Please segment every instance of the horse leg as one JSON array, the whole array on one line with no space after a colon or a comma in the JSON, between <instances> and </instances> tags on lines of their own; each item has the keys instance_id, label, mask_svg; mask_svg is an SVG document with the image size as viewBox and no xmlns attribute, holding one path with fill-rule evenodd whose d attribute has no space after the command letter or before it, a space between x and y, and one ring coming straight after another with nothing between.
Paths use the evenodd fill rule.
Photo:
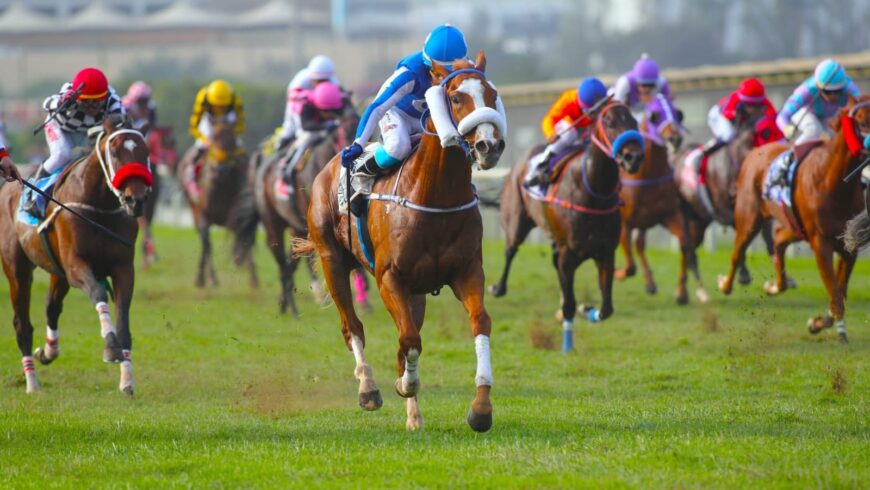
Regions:
<instances>
[{"instance_id":1,"label":"horse leg","mask_svg":"<svg viewBox=\"0 0 870 490\"><path fill-rule=\"evenodd\" d=\"M306 264L310 279L310 285L316 304L323 304L326 299L326 294L316 271L316 257L312 255L306 258ZM305 236L301 234L297 236Z\"/></svg>"},{"instance_id":2,"label":"horse leg","mask_svg":"<svg viewBox=\"0 0 870 490\"><path fill-rule=\"evenodd\" d=\"M201 253L198 266L198 270L195 282L195 286L199 288L204 288L206 284L206 277L207 257L210 245L208 238L208 224L205 222L205 218L201 218L197 220L196 227L200 238L201 246Z\"/></svg>"},{"instance_id":3,"label":"horse leg","mask_svg":"<svg viewBox=\"0 0 870 490\"><path fill-rule=\"evenodd\" d=\"M636 267L632 253L631 246L631 233L632 229L625 223L623 222L621 227L620 238L620 245L622 248L625 258L625 266L622 268L615 271L614 276L616 280L623 280L636 274Z\"/></svg>"},{"instance_id":4,"label":"horse leg","mask_svg":"<svg viewBox=\"0 0 870 490\"><path fill-rule=\"evenodd\" d=\"M406 430L417 430L423 428L423 418L419 408L417 395L405 398L406 404ZM426 300L426 295L413 295L409 304L414 322L418 332L422 329L425 314ZM407 363L402 351L400 347L397 357L397 367L398 375L404 377ZM353 274L363 274L365 273L356 268Z\"/></svg>"},{"instance_id":5,"label":"horse leg","mask_svg":"<svg viewBox=\"0 0 870 490\"><path fill-rule=\"evenodd\" d=\"M131 358L132 340L129 322L129 311L132 299L134 286L134 272L132 266L120 266L114 270L111 276L114 293L115 310L117 322L117 337L122 353L122 358L120 362L120 378L119 389L124 393L132 396L134 389L134 384L132 373L132 362Z\"/></svg>"},{"instance_id":6,"label":"horse leg","mask_svg":"<svg viewBox=\"0 0 870 490\"><path fill-rule=\"evenodd\" d=\"M635 248L644 274L645 284L645 290L647 294L653 295L657 293L657 286L654 280L651 268L645 254L645 246L646 230L640 230L639 228L635 241Z\"/></svg>"},{"instance_id":7,"label":"horse leg","mask_svg":"<svg viewBox=\"0 0 870 490\"><path fill-rule=\"evenodd\" d=\"M493 385L490 352L491 320L485 308L484 301L485 282L481 259L479 258L466 269L466 273L451 284L454 294L463 304L469 316L472 333L474 337L477 365L475 378L476 394L471 404L467 419L469 425L475 432L486 432L492 427L492 406L490 398L490 392Z\"/></svg>"},{"instance_id":8,"label":"horse leg","mask_svg":"<svg viewBox=\"0 0 870 490\"><path fill-rule=\"evenodd\" d=\"M411 295L405 286L393 272L388 271L382 276L379 286L381 296L399 331L399 369L401 376L395 381L395 390L400 396L407 398L416 395L420 386L419 374L417 369L422 348L422 344L413 313L410 307L411 301Z\"/></svg>"},{"instance_id":9,"label":"horse leg","mask_svg":"<svg viewBox=\"0 0 870 490\"><path fill-rule=\"evenodd\" d=\"M279 276L281 287L281 294L279 300L279 309L281 314L285 313L289 306L294 317L299 315L293 296L293 279L285 249L284 231L287 229L273 217L267 218L268 215L264 213L263 218L263 222L266 233L266 238L269 249L275 260L279 270Z\"/></svg>"},{"instance_id":10,"label":"horse leg","mask_svg":"<svg viewBox=\"0 0 870 490\"><path fill-rule=\"evenodd\" d=\"M684 305L688 303L687 282L687 274L688 264L696 261L693 245L690 242L687 229L681 213L677 212L668 217L664 223L667 228L678 240L680 248L680 262L678 278L678 285L676 293L676 302L680 305Z\"/></svg>"},{"instance_id":11,"label":"horse leg","mask_svg":"<svg viewBox=\"0 0 870 490\"><path fill-rule=\"evenodd\" d=\"M520 245L524 242L530 232L535 226L534 222L525 212L525 210L521 210L522 215L504 225L506 238L505 253L505 263L502 274L498 283L490 286L489 291L493 296L498 297L504 296L507 292L507 283L511 265Z\"/></svg>"},{"instance_id":12,"label":"horse leg","mask_svg":"<svg viewBox=\"0 0 870 490\"><path fill-rule=\"evenodd\" d=\"M50 279L49 291L46 309L47 325L47 330L46 343L44 348L37 348L34 352L34 356L38 359L41 364L45 365L49 364L59 356L59 329L58 320L62 310L62 302L68 292L70 287L68 282L65 278L51 274Z\"/></svg>"},{"instance_id":13,"label":"horse leg","mask_svg":"<svg viewBox=\"0 0 870 490\"><path fill-rule=\"evenodd\" d=\"M843 294L844 299L848 299L848 288L849 280L857 258L857 253L850 253L843 250L838 250L838 259L836 272L837 282Z\"/></svg>"},{"instance_id":14,"label":"horse leg","mask_svg":"<svg viewBox=\"0 0 870 490\"><path fill-rule=\"evenodd\" d=\"M120 363L124 361L124 356L117 332L109 311L107 290L103 285L94 275L88 264L74 256L67 256L68 281L71 286L83 290L88 296L94 305L97 312L101 327L101 335L104 339L105 344L103 354L103 361L109 363Z\"/></svg>"},{"instance_id":15,"label":"horse leg","mask_svg":"<svg viewBox=\"0 0 870 490\"><path fill-rule=\"evenodd\" d=\"M837 281L833 266L833 244L824 237L817 236L812 238L811 243L821 277L829 297L829 307L828 314L809 319L807 323L808 329L811 334L817 334L822 330L836 325L840 340L844 343L848 341L844 321L845 308L844 301L844 294Z\"/></svg>"},{"instance_id":16,"label":"horse leg","mask_svg":"<svg viewBox=\"0 0 870 490\"><path fill-rule=\"evenodd\" d=\"M763 283L763 291L770 296L775 296L785 291L789 288L785 268L785 253L788 245L794 242L793 234L789 228L784 226L779 226L771 237L772 243L772 251L771 258L775 269L776 277L775 281L768 280Z\"/></svg>"},{"instance_id":17,"label":"horse leg","mask_svg":"<svg viewBox=\"0 0 870 490\"><path fill-rule=\"evenodd\" d=\"M564 247L559 247L558 252L554 250L554 264L556 267L560 285L562 299L561 310L563 333L563 342L562 351L566 353L573 350L573 329L574 319L577 309L576 299L574 293L574 277L576 269L579 265L580 261L571 251ZM592 308L593 313L590 318L594 317L594 308Z\"/></svg>"},{"instance_id":18,"label":"horse leg","mask_svg":"<svg viewBox=\"0 0 870 490\"><path fill-rule=\"evenodd\" d=\"M374 310L368 298L368 284L365 270L359 266L352 273L353 284L355 291L355 299L356 303L364 313L368 313Z\"/></svg>"},{"instance_id":19,"label":"horse leg","mask_svg":"<svg viewBox=\"0 0 870 490\"><path fill-rule=\"evenodd\" d=\"M10 294L14 312L13 319L13 324L16 334L16 341L22 356L23 371L26 383L26 393L33 393L41 390L36 374L32 355L33 335L33 327L30 319L29 312L33 272L33 267L26 258L23 251L16 245L16 250L13 257L3 261L3 268L10 287Z\"/></svg>"},{"instance_id":20,"label":"horse leg","mask_svg":"<svg viewBox=\"0 0 870 490\"><path fill-rule=\"evenodd\" d=\"M589 308L585 309L587 317L590 321L597 322L608 318L614 313L614 309L612 301L612 289L614 277L615 261L615 250L614 253L608 254L602 257L595 258L596 265L598 272L599 288L602 299L601 309Z\"/></svg>"},{"instance_id":21,"label":"horse leg","mask_svg":"<svg viewBox=\"0 0 870 490\"><path fill-rule=\"evenodd\" d=\"M697 220L687 219L686 223L688 228L690 244L692 248L692 255L688 257L687 264L688 268L692 273L698 285L696 292L696 296L699 301L704 304L709 302L710 297L705 287L700 273L698 255L697 250L703 242L704 235L707 225Z\"/></svg>"},{"instance_id":22,"label":"horse leg","mask_svg":"<svg viewBox=\"0 0 870 490\"><path fill-rule=\"evenodd\" d=\"M737 268L745 264L745 254L746 250L753 239L758 233L762 222L761 217L756 208L752 210L752 216L742 217L738 212L736 215L735 239L731 259L731 264L727 276L718 276L718 287L721 292L727 295L731 293L733 288L733 281Z\"/></svg>"}]
</instances>

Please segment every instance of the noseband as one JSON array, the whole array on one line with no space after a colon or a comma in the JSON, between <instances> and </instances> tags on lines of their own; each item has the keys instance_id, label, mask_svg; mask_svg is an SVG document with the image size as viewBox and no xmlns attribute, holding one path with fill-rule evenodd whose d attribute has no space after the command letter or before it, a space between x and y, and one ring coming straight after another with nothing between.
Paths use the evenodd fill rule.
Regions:
<instances>
[{"instance_id":1,"label":"noseband","mask_svg":"<svg viewBox=\"0 0 870 490\"><path fill-rule=\"evenodd\" d=\"M618 162L621 160L620 153L626 144L633 141L638 143L642 153L644 150L644 140L642 135L636 130L631 129L623 131L616 139L612 141L607 137L607 133L604 127L604 115L611 110L617 107L622 107L628 110L628 107L624 104L615 102L606 106L601 112L597 121L596 128L591 137L594 144L612 159ZM601 136L599 139L599 132Z\"/></svg>"},{"instance_id":2,"label":"noseband","mask_svg":"<svg viewBox=\"0 0 870 490\"><path fill-rule=\"evenodd\" d=\"M125 164L116 172L114 168L114 160L111 148L111 141L118 136L126 134L135 135L142 139L143 144L147 149L147 143L142 135L139 131L131 129L120 129L108 135L105 139L105 148L101 151L101 145L106 132L100 132L96 139L95 150L108 187L118 199L120 204L124 205L124 198L119 188L125 180L131 177L142 177L149 189L153 183L153 177L151 173L151 167L150 158L146 160L145 164L138 162L129 162Z\"/></svg>"}]
</instances>

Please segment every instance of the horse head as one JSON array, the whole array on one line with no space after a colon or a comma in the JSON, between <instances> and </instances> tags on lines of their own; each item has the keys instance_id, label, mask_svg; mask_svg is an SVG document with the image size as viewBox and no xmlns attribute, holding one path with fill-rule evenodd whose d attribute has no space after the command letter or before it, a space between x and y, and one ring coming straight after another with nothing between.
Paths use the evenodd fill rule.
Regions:
<instances>
[{"instance_id":1,"label":"horse head","mask_svg":"<svg viewBox=\"0 0 870 490\"><path fill-rule=\"evenodd\" d=\"M859 154L866 159L870 153L870 95L862 95L846 107L840 110L840 117L835 119L831 122L831 126L834 131L843 131L844 137L848 148L853 155Z\"/></svg>"},{"instance_id":2,"label":"horse head","mask_svg":"<svg viewBox=\"0 0 870 490\"><path fill-rule=\"evenodd\" d=\"M145 202L151 190L153 179L150 166L148 145L142 133L131 128L128 122L122 123L118 117L108 117L103 124L103 132L98 136L95 148L96 153L108 186L129 216L138 217L143 214Z\"/></svg>"},{"instance_id":3,"label":"horse head","mask_svg":"<svg viewBox=\"0 0 870 490\"><path fill-rule=\"evenodd\" d=\"M644 116L644 131L649 138L658 144L666 146L671 154L676 153L681 147L685 130L682 125L683 115L664 94L659 94L645 107Z\"/></svg>"},{"instance_id":4,"label":"horse head","mask_svg":"<svg viewBox=\"0 0 870 490\"><path fill-rule=\"evenodd\" d=\"M632 174L638 171L645 158L644 138L638 131L638 124L630 110L625 104L613 102L604 107L601 111L594 127L591 139L608 157L613 159L621 168Z\"/></svg>"},{"instance_id":5,"label":"horse head","mask_svg":"<svg viewBox=\"0 0 870 490\"><path fill-rule=\"evenodd\" d=\"M235 160L232 158L238 152L237 137L235 133L235 127L233 124L221 121L213 122L213 134L211 143L205 160L210 165L216 166L220 169L224 168L226 163L231 163Z\"/></svg>"},{"instance_id":6,"label":"horse head","mask_svg":"<svg viewBox=\"0 0 870 490\"><path fill-rule=\"evenodd\" d=\"M482 49L478 54L475 61L463 60L454 63L452 71L439 64L432 64L433 84L439 84L447 101L448 110L460 137L470 163L476 163L478 167L483 170L495 167L505 147L505 138L507 129L504 111L495 86L487 80L485 75L486 59Z\"/></svg>"}]
</instances>

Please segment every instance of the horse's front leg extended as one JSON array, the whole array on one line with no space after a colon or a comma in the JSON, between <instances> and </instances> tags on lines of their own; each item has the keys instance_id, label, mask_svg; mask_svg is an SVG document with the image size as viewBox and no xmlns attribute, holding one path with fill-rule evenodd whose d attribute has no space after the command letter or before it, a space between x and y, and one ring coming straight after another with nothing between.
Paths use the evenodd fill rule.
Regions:
<instances>
[{"instance_id":1,"label":"horse's front leg extended","mask_svg":"<svg viewBox=\"0 0 870 490\"><path fill-rule=\"evenodd\" d=\"M131 357L132 341L129 322L129 311L132 299L134 286L134 271L132 264L128 266L119 266L112 274L112 282L114 290L114 296L117 324L117 336L121 348L123 359L120 363L120 378L119 389L129 395L133 395L134 385L132 370L132 361Z\"/></svg>"},{"instance_id":2,"label":"horse's front leg extended","mask_svg":"<svg viewBox=\"0 0 870 490\"><path fill-rule=\"evenodd\" d=\"M401 396L406 398L415 396L419 390L420 384L418 369L419 359L422 352L422 344L419 332L412 308L412 296L405 285L393 272L389 271L382 276L379 286L381 296L399 331L398 369L400 376L396 381L395 386L396 392Z\"/></svg>"},{"instance_id":3,"label":"horse's front leg extended","mask_svg":"<svg viewBox=\"0 0 870 490\"><path fill-rule=\"evenodd\" d=\"M472 429L478 432L488 431L492 425L492 404L490 398L490 392L493 385L490 352L491 320L484 306L484 287L485 281L481 258L477 258L466 270L465 274L451 285L455 295L462 303L469 315L472 333L474 337L477 366L475 378L476 394L467 417L467 422Z\"/></svg>"},{"instance_id":4,"label":"horse's front leg extended","mask_svg":"<svg viewBox=\"0 0 870 490\"><path fill-rule=\"evenodd\" d=\"M615 250L614 252L595 259L596 265L598 270L599 288L602 299L601 308L597 313L592 310L586 312L590 320L598 321L603 320L609 317L614 313L614 309L612 301L612 290L614 275L614 260ZM593 313L596 313L597 318L593 318Z\"/></svg>"},{"instance_id":5,"label":"horse's front leg extended","mask_svg":"<svg viewBox=\"0 0 870 490\"><path fill-rule=\"evenodd\" d=\"M561 292L562 301L560 314L561 312L563 331L563 343L562 352L569 352L573 350L573 331L574 319L577 309L576 299L574 293L574 279L576 268L580 265L580 260L571 252L563 247L554 248L553 262L557 270ZM591 306L587 313L592 321L597 321L597 310Z\"/></svg>"},{"instance_id":6,"label":"horse's front leg extended","mask_svg":"<svg viewBox=\"0 0 870 490\"><path fill-rule=\"evenodd\" d=\"M108 294L102 282L96 278L88 265L76 257L68 258L67 277L70 285L84 291L92 301L98 314L101 328L101 335L104 339L105 344L103 354L103 361L109 363L119 363L124 361L124 357L114 324L112 320L108 303Z\"/></svg>"},{"instance_id":7,"label":"horse's front leg extended","mask_svg":"<svg viewBox=\"0 0 870 490\"><path fill-rule=\"evenodd\" d=\"M811 334L815 334L826 328L836 325L840 339L843 343L848 342L844 320L845 310L844 294L837 281L833 265L833 246L829 239L817 236L810 240L820 274L829 297L829 307L828 314L808 319L808 328Z\"/></svg>"}]
</instances>

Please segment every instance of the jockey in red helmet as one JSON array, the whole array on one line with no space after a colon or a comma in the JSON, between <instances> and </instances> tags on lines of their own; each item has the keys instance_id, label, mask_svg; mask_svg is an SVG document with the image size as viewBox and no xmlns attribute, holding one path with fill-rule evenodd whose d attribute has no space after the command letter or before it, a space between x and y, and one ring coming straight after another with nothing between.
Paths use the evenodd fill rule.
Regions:
<instances>
[{"instance_id":1,"label":"jockey in red helmet","mask_svg":"<svg viewBox=\"0 0 870 490\"><path fill-rule=\"evenodd\" d=\"M741 82L736 91L723 98L708 111L708 124L714 136L703 148L704 156L708 156L734 139L739 128L748 122L752 123L766 116L775 118L777 113L775 109L766 96L764 84L755 78L748 78Z\"/></svg>"},{"instance_id":2,"label":"jockey in red helmet","mask_svg":"<svg viewBox=\"0 0 870 490\"><path fill-rule=\"evenodd\" d=\"M100 69L89 67L78 71L72 80L62 86L60 92L45 99L42 106L49 114L44 130L49 149L50 155L30 181L35 183L39 179L59 171L73 159L73 147L90 147L87 136L88 130L101 125L106 117L111 114L126 116L120 98L108 82L106 77ZM43 211L38 208L31 192L27 211L39 219Z\"/></svg>"}]
</instances>

